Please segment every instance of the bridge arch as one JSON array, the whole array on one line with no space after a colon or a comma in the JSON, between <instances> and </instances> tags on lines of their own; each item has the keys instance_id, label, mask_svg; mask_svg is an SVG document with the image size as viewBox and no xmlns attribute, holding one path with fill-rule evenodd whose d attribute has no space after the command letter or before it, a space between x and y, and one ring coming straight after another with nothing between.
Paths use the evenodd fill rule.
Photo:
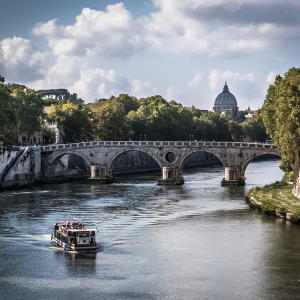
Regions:
<instances>
[{"instance_id":1,"label":"bridge arch","mask_svg":"<svg viewBox=\"0 0 300 300\"><path fill-rule=\"evenodd\" d=\"M48 163L51 165L55 163L61 158L66 155L75 155L81 157L84 161L88 167L89 169L91 164L91 163L89 159L84 155L79 152L65 151L66 152L59 153L54 156L49 158Z\"/></svg>"},{"instance_id":2,"label":"bridge arch","mask_svg":"<svg viewBox=\"0 0 300 300\"><path fill-rule=\"evenodd\" d=\"M153 159L161 170L162 168L162 163L159 159L159 158L149 151L142 149L137 148L134 148L130 149L125 149L121 151L119 151L110 158L108 165L108 169L110 174L112 174L114 164L121 155L130 152L140 152L145 154Z\"/></svg>"},{"instance_id":3,"label":"bridge arch","mask_svg":"<svg viewBox=\"0 0 300 300\"><path fill-rule=\"evenodd\" d=\"M196 149L187 153L183 156L179 165L179 170L181 175L182 174L184 167L188 160L191 156L197 153L207 153L211 154L217 158L222 165L223 166L225 166L223 161L219 154L212 150L208 149Z\"/></svg>"},{"instance_id":4,"label":"bridge arch","mask_svg":"<svg viewBox=\"0 0 300 300\"><path fill-rule=\"evenodd\" d=\"M81 176L84 174L89 174L91 165L89 159L84 155L76 151L64 151L48 158L45 163L43 169L44 174L51 177L60 176ZM69 156L67 155L73 156L73 159L69 160L65 164L60 160L65 156ZM80 159L76 159L76 157L79 158Z\"/></svg>"},{"instance_id":5,"label":"bridge arch","mask_svg":"<svg viewBox=\"0 0 300 300\"><path fill-rule=\"evenodd\" d=\"M280 156L279 154L274 152L275 153L271 153L267 151L265 152L255 153L250 157L244 160L242 164L241 165L241 175L244 177L246 170L249 164L249 163L258 158L268 155L272 155L272 156L280 158Z\"/></svg>"}]
</instances>

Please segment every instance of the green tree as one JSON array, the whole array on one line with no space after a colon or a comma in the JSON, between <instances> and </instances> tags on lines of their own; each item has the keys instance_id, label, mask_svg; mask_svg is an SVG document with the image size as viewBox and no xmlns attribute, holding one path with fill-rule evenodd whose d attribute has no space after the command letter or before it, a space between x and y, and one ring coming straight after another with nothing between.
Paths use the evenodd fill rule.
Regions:
<instances>
[{"instance_id":1,"label":"green tree","mask_svg":"<svg viewBox=\"0 0 300 300\"><path fill-rule=\"evenodd\" d=\"M0 142L4 144L4 145L8 145L15 144L17 139L15 129L14 123L13 106L13 100L7 87L4 83L4 77L0 76Z\"/></svg>"},{"instance_id":2,"label":"green tree","mask_svg":"<svg viewBox=\"0 0 300 300\"><path fill-rule=\"evenodd\" d=\"M64 143L88 141L93 139L93 115L88 106L84 106L69 102L67 103L62 103L54 105L51 105L48 111L48 120L51 122L56 122Z\"/></svg>"},{"instance_id":3,"label":"green tree","mask_svg":"<svg viewBox=\"0 0 300 300\"><path fill-rule=\"evenodd\" d=\"M243 138L245 141L252 142L265 142L268 137L266 133L266 131L263 125L260 121L253 119L252 120L248 120L241 123L241 127L243 131Z\"/></svg>"},{"instance_id":4,"label":"green tree","mask_svg":"<svg viewBox=\"0 0 300 300\"><path fill-rule=\"evenodd\" d=\"M218 114L211 112L209 112L204 114L198 119L203 121L203 124L206 124L205 134L203 138L200 139L203 139L207 140L226 141L230 141L231 137L229 129L229 121L225 118L221 116ZM196 133L196 137L200 138L198 133Z\"/></svg>"},{"instance_id":5,"label":"green tree","mask_svg":"<svg viewBox=\"0 0 300 300\"><path fill-rule=\"evenodd\" d=\"M229 130L232 142L233 141L243 141L245 140L245 136L243 128L240 123L230 120L228 123Z\"/></svg>"},{"instance_id":6,"label":"green tree","mask_svg":"<svg viewBox=\"0 0 300 300\"><path fill-rule=\"evenodd\" d=\"M127 94L122 94L117 97L112 97L109 99L101 99L91 104L90 103L90 108L94 115L94 120L93 125L94 127L95 139L104 140L124 140L132 138L133 133L127 115L131 110L135 110L138 106L136 98L128 96Z\"/></svg>"},{"instance_id":7,"label":"green tree","mask_svg":"<svg viewBox=\"0 0 300 300\"><path fill-rule=\"evenodd\" d=\"M22 85L14 84L8 84L7 86L10 92L10 96L12 97L12 104L11 106L13 110L15 130L16 130L16 135L18 136L24 133L30 135L40 130L44 115L42 101L37 95L35 91L26 87Z\"/></svg>"},{"instance_id":8,"label":"green tree","mask_svg":"<svg viewBox=\"0 0 300 300\"><path fill-rule=\"evenodd\" d=\"M0 139L6 144L16 144L20 135L25 134L30 135L40 130L43 119L43 107L40 98L36 95L35 91L28 88L22 85L14 84L4 84L4 79L1 75L0 90Z\"/></svg>"},{"instance_id":9,"label":"green tree","mask_svg":"<svg viewBox=\"0 0 300 300\"><path fill-rule=\"evenodd\" d=\"M157 95L150 97L139 99L139 106L136 111L132 111L128 114L128 118L131 124L134 135L134 139L145 138L153 140L187 140L193 129L193 113L189 110L174 101L169 102Z\"/></svg>"},{"instance_id":10,"label":"green tree","mask_svg":"<svg viewBox=\"0 0 300 300\"><path fill-rule=\"evenodd\" d=\"M278 147L282 160L281 166L285 171L289 171L293 170L296 176L298 176L299 170L300 155L299 151L300 147L300 68L291 68L283 77L277 76L275 81L268 89L264 103L259 115L261 117L269 135L275 142Z\"/></svg>"}]
</instances>

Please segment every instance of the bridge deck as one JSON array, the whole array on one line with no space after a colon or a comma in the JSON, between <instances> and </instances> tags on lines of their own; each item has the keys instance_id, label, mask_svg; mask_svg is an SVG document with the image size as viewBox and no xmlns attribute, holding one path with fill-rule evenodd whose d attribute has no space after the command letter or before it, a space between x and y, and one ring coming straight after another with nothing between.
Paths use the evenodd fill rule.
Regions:
<instances>
[{"instance_id":1,"label":"bridge deck","mask_svg":"<svg viewBox=\"0 0 300 300\"><path fill-rule=\"evenodd\" d=\"M107 147L122 147L126 146L151 147L161 146L166 147L166 146L187 147L204 147L237 148L264 148L277 150L276 146L272 144L260 143L234 142L226 142L204 141L92 141L90 142L85 142L65 144L60 144L41 146L41 151L49 151L66 149L70 149L83 148L104 146Z\"/></svg>"}]
</instances>

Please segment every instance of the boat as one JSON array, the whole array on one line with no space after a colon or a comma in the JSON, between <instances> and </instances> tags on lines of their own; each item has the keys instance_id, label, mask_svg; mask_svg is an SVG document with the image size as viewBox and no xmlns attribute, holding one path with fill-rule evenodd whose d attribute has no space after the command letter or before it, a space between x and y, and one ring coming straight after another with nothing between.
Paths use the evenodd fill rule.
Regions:
<instances>
[{"instance_id":1,"label":"boat","mask_svg":"<svg viewBox=\"0 0 300 300\"><path fill-rule=\"evenodd\" d=\"M87 228L83 221L74 221L70 222L68 221L66 222L56 222L54 225L53 232L51 236L51 242L55 245L61 247L67 251L74 251L89 252L96 251L98 247L96 241L96 229Z\"/></svg>"}]
</instances>

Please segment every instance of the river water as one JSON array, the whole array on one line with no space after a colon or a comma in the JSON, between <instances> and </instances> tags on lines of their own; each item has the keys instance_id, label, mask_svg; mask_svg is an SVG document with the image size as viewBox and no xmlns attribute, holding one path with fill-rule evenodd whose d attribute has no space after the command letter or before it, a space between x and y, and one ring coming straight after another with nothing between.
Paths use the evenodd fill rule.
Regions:
<instances>
[{"instance_id":1,"label":"river water","mask_svg":"<svg viewBox=\"0 0 300 300\"><path fill-rule=\"evenodd\" d=\"M177 187L164 187L156 185L158 174L128 176L119 179L119 183L104 186L79 183L72 183L40 186L17 191L0 192L0 299L300 299L300 226L250 210L244 200L245 191L254 186L261 186L282 178L282 174L278 167L279 161L270 160L251 163L246 171L246 187L221 187L220 182L223 176L223 169L219 167L200 168L185 171L185 185ZM80 217L98 229L97 240L102 246L102 250L95 254L79 254L66 252L51 246L49 241L53 223L59 220L65 220L68 214Z\"/></svg>"}]
</instances>

